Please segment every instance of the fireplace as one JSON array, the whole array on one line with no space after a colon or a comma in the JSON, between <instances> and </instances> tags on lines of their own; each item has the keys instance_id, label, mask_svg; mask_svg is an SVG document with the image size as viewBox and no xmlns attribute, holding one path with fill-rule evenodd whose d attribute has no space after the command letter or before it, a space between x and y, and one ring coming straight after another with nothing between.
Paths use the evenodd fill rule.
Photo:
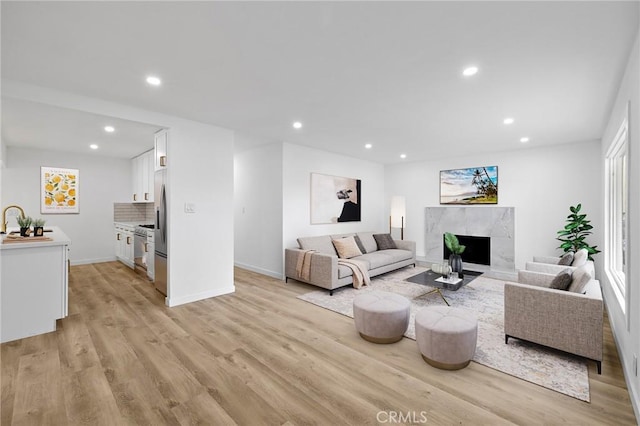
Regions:
<instances>
[{"instance_id":1,"label":"fireplace","mask_svg":"<svg viewBox=\"0 0 640 426\"><path fill-rule=\"evenodd\" d=\"M515 211L513 207L474 206L470 207L460 206L462 207L426 207L425 212L425 262L430 263L437 263L442 262L444 251L443 235L446 231L459 236L485 237L491 240L487 249L490 254L489 262L475 263L479 260L472 261L468 259L471 253L467 248L462 255L464 265L470 264L470 269L486 273L490 272L499 276L504 272L511 274L515 272L514 215ZM460 241L464 245L471 245L464 241Z\"/></svg>"},{"instance_id":2,"label":"fireplace","mask_svg":"<svg viewBox=\"0 0 640 426\"><path fill-rule=\"evenodd\" d=\"M466 247L462 255L463 262L491 266L491 238L489 237L464 235L456 235L460 244ZM444 233L443 235L443 258L448 259L451 253L444 242Z\"/></svg>"}]
</instances>

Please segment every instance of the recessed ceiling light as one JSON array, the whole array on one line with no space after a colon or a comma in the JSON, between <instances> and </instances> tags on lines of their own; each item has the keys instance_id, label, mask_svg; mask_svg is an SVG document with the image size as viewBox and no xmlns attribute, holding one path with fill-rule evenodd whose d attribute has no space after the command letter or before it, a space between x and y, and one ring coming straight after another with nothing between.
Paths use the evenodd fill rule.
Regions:
<instances>
[{"instance_id":1,"label":"recessed ceiling light","mask_svg":"<svg viewBox=\"0 0 640 426\"><path fill-rule=\"evenodd\" d=\"M372 148L372 144L371 143L367 143L366 145L365 143L365 147L366 149L370 149Z\"/></svg>"},{"instance_id":2,"label":"recessed ceiling light","mask_svg":"<svg viewBox=\"0 0 640 426\"><path fill-rule=\"evenodd\" d=\"M400 157L401 159L405 159L407 157L406 154L401 154Z\"/></svg>"},{"instance_id":3,"label":"recessed ceiling light","mask_svg":"<svg viewBox=\"0 0 640 426\"><path fill-rule=\"evenodd\" d=\"M520 142L525 143L529 142L530 138L529 140L529 137L522 137L520 140Z\"/></svg>"},{"instance_id":4,"label":"recessed ceiling light","mask_svg":"<svg viewBox=\"0 0 640 426\"><path fill-rule=\"evenodd\" d=\"M463 75L466 76L466 77L475 75L478 71L478 67L474 66L470 66L472 67L468 67L463 70Z\"/></svg>"},{"instance_id":5,"label":"recessed ceiling light","mask_svg":"<svg viewBox=\"0 0 640 426\"><path fill-rule=\"evenodd\" d=\"M295 122L294 121L293 126L295 129L299 129L302 128L302 123L300 122Z\"/></svg>"},{"instance_id":6,"label":"recessed ceiling light","mask_svg":"<svg viewBox=\"0 0 640 426\"><path fill-rule=\"evenodd\" d=\"M98 149L98 145L96 144L92 144L88 146L90 147L90 148L94 150Z\"/></svg>"},{"instance_id":7,"label":"recessed ceiling light","mask_svg":"<svg viewBox=\"0 0 640 426\"><path fill-rule=\"evenodd\" d=\"M513 118L509 117L503 120L503 123L507 125L513 124L515 120Z\"/></svg>"},{"instance_id":8,"label":"recessed ceiling light","mask_svg":"<svg viewBox=\"0 0 640 426\"><path fill-rule=\"evenodd\" d=\"M151 85L156 86L157 86L161 85L161 81L160 78L153 76L149 76L146 78L146 82Z\"/></svg>"},{"instance_id":9,"label":"recessed ceiling light","mask_svg":"<svg viewBox=\"0 0 640 426\"><path fill-rule=\"evenodd\" d=\"M107 132L111 133L115 131L115 128L112 126L106 126L105 125L104 130Z\"/></svg>"}]
</instances>

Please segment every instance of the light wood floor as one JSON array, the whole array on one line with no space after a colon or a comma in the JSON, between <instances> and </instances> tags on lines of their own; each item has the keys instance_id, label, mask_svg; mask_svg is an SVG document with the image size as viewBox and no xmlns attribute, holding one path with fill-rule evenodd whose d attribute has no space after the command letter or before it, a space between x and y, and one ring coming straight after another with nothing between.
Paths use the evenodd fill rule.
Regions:
<instances>
[{"instance_id":1,"label":"light wood floor","mask_svg":"<svg viewBox=\"0 0 640 426\"><path fill-rule=\"evenodd\" d=\"M297 295L314 289L302 284L284 282L243 270L236 269L236 293L169 309L149 282L117 262L71 267L69 316L58 322L58 331L1 345L2 425L129 424L289 425L394 424L391 419L401 419L405 423L435 425L564 424L587 425L631 425L636 423L609 326L605 325L605 354L602 376L596 375L594 362L589 365L591 400L589 404L473 363L461 371L443 371L430 367L421 359L414 340L405 339L393 345L376 345L358 338L351 319L295 299Z\"/></svg>"}]
</instances>

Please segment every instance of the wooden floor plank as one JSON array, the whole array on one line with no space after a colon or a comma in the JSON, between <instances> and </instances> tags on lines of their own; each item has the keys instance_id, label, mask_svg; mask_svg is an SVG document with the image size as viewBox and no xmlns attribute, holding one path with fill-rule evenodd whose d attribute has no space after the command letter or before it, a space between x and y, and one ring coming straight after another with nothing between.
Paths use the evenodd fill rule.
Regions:
<instances>
[{"instance_id":1,"label":"wooden floor plank","mask_svg":"<svg viewBox=\"0 0 640 426\"><path fill-rule=\"evenodd\" d=\"M70 374L64 374L63 379L63 387L66 410L68 414L68 423L73 424L111 425L120 423L121 415L115 400L113 392L100 366L96 365Z\"/></svg>"},{"instance_id":2,"label":"wooden floor plank","mask_svg":"<svg viewBox=\"0 0 640 426\"><path fill-rule=\"evenodd\" d=\"M57 425L66 423L68 418L65 407L59 356L57 350L47 350L42 352L34 353L20 357L16 385L15 399L11 424L20 425Z\"/></svg>"},{"instance_id":3,"label":"wooden floor plank","mask_svg":"<svg viewBox=\"0 0 640 426\"><path fill-rule=\"evenodd\" d=\"M178 358L193 372L199 382L206 387L209 394L226 412L240 424L250 424L254 422L261 424L282 424L286 420L283 415L268 404L263 397L254 392L234 370L228 368L228 364L220 361L219 357L215 357L194 340L187 338L167 344Z\"/></svg>"},{"instance_id":4,"label":"wooden floor plank","mask_svg":"<svg viewBox=\"0 0 640 426\"><path fill-rule=\"evenodd\" d=\"M404 415L404 423L415 423L425 416L426 424L440 425L459 424L528 424L637 425L611 330L605 316L603 375L598 375L590 364L591 404L580 401L475 363L460 371L441 371L426 364L419 355L415 341L406 338L392 345L376 345L359 338L352 319L301 301L296 296L317 288L293 281L287 282L236 268L235 293L172 308L165 307L163 298L146 278L117 262L72 266L70 275L69 316L58 322L58 331L1 345L1 424L118 424L189 425L193 424L240 425L271 424L289 425L318 424L390 424L390 416Z\"/></svg>"}]
</instances>

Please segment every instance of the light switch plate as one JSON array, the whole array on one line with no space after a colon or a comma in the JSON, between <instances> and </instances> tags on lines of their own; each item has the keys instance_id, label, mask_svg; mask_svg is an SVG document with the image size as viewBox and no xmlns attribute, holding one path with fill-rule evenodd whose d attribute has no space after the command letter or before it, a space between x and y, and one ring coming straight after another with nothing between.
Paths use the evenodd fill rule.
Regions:
<instances>
[{"instance_id":1,"label":"light switch plate","mask_svg":"<svg viewBox=\"0 0 640 426\"><path fill-rule=\"evenodd\" d=\"M191 203L185 203L185 205L184 209L185 213L195 213L195 204Z\"/></svg>"}]
</instances>

